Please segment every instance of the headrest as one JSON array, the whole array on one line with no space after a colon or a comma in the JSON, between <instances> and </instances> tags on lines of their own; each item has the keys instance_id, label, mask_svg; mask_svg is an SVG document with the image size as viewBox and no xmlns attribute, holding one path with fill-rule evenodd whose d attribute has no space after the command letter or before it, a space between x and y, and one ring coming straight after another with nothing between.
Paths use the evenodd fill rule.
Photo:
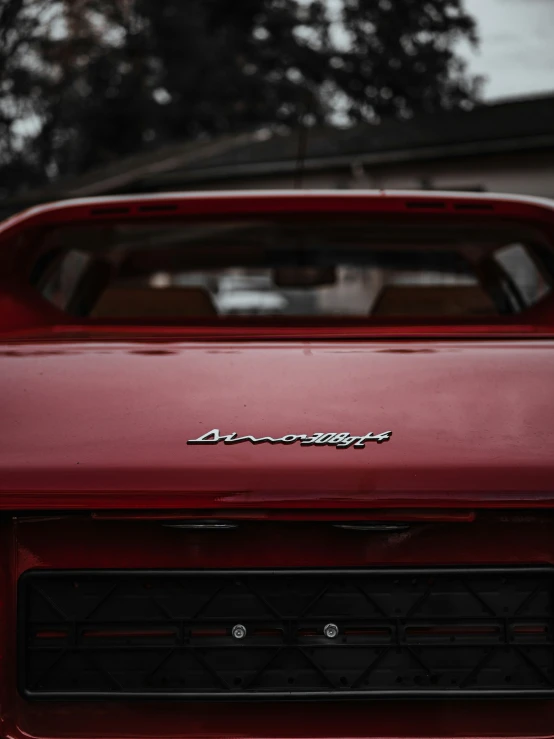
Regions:
<instances>
[{"instance_id":1,"label":"headrest","mask_svg":"<svg viewBox=\"0 0 554 739\"><path fill-rule=\"evenodd\" d=\"M434 317L494 315L498 312L489 296L478 286L454 285L450 286L402 285L388 285L382 289L371 311L372 316L400 316L409 317L430 316Z\"/></svg>"},{"instance_id":2,"label":"headrest","mask_svg":"<svg viewBox=\"0 0 554 739\"><path fill-rule=\"evenodd\" d=\"M208 291L202 287L134 288L111 287L105 290L91 312L90 317L99 319L118 318L132 319L137 318L171 318L194 317L209 317L216 316L217 312Z\"/></svg>"}]
</instances>

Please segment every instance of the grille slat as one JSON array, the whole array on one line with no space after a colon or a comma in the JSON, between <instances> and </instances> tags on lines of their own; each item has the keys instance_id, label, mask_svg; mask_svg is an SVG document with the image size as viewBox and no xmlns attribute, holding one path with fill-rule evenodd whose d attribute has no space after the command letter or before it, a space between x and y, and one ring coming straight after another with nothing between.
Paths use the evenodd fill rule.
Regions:
<instances>
[{"instance_id":1,"label":"grille slat","mask_svg":"<svg viewBox=\"0 0 554 739\"><path fill-rule=\"evenodd\" d=\"M554 696L554 653L552 639L554 625L553 570L546 567L511 568L446 568L321 571L28 571L19 580L19 687L28 699L138 698L209 699L392 697ZM244 625L247 635L240 639L233 637L233 626ZM324 635L329 624L339 627L335 638Z\"/></svg>"}]
</instances>

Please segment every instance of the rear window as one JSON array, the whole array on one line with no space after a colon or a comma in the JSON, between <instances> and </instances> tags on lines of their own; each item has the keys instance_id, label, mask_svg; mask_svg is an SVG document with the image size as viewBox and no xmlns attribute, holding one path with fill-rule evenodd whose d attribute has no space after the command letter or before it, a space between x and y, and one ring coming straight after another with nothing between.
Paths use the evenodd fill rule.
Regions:
<instances>
[{"instance_id":1,"label":"rear window","mask_svg":"<svg viewBox=\"0 0 554 739\"><path fill-rule=\"evenodd\" d=\"M532 305L549 293L550 286L546 279L536 256L522 244L510 244L494 252L494 258L504 272L507 279L511 280L524 305Z\"/></svg>"},{"instance_id":2,"label":"rear window","mask_svg":"<svg viewBox=\"0 0 554 739\"><path fill-rule=\"evenodd\" d=\"M463 226L441 227L401 226L346 221L320 222L231 221L214 223L121 225L105 228L68 228L50 233L40 260L34 268L32 281L43 297L69 314L92 320L186 320L257 316L296 318L354 317L361 318L486 317L521 313L551 291L551 276L543 264L531 238L516 238L501 229L482 230Z\"/></svg>"}]
</instances>

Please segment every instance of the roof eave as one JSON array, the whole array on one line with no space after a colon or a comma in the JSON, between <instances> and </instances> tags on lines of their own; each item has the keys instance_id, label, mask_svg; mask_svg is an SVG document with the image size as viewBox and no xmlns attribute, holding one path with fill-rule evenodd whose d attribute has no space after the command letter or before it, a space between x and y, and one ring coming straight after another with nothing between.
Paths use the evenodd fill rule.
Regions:
<instances>
[{"instance_id":1,"label":"roof eave","mask_svg":"<svg viewBox=\"0 0 554 739\"><path fill-rule=\"evenodd\" d=\"M307 157L302 166L304 172L317 172L322 170L350 168L353 164L371 167L383 165L430 161L441 159L550 149L554 149L554 134L531 137L523 137L501 140L474 142L400 150L342 155L323 157ZM208 168L169 173L142 180L138 183L141 190L164 188L170 186L192 184L245 177L258 177L285 174L293 174L299 165L296 159L283 160Z\"/></svg>"}]
</instances>

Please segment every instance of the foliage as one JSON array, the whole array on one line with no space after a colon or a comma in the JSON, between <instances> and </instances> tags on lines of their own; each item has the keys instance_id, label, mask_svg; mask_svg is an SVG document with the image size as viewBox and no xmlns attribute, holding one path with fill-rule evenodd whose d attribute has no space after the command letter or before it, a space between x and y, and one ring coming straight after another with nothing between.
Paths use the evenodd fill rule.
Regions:
<instances>
[{"instance_id":1,"label":"foliage","mask_svg":"<svg viewBox=\"0 0 554 739\"><path fill-rule=\"evenodd\" d=\"M191 139L267 126L297 126L299 121L347 125L360 120L374 121L383 116L409 117L417 113L469 106L478 94L479 80L468 78L456 50L459 39L476 43L474 22L464 11L461 0L219 0L0 0L0 178L8 190L85 170L93 166L176 139Z\"/></svg>"}]
</instances>

